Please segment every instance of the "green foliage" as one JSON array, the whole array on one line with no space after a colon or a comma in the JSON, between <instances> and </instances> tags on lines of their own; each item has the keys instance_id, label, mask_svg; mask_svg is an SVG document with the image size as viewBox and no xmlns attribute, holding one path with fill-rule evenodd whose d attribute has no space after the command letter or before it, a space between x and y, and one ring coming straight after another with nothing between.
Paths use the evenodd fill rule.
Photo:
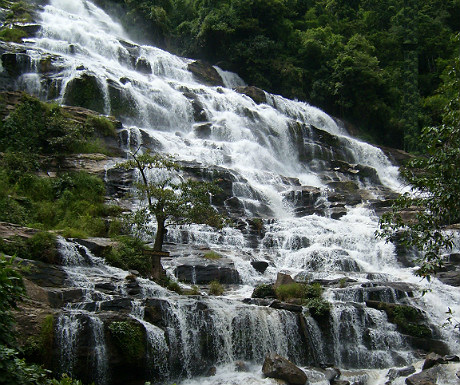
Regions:
<instances>
[{"instance_id":1,"label":"green foliage","mask_svg":"<svg viewBox=\"0 0 460 385\"><path fill-rule=\"evenodd\" d=\"M12 327L13 323L13 317L10 310L16 308L17 302L21 300L25 294L25 290L23 284L21 276L13 267L13 259L6 259L4 256L0 255L0 345L11 346L14 342L14 336Z\"/></svg>"},{"instance_id":2,"label":"green foliage","mask_svg":"<svg viewBox=\"0 0 460 385\"><path fill-rule=\"evenodd\" d=\"M116 137L117 133L116 132L115 124L109 118L102 116L98 116L92 115L87 118L85 124L98 133L102 134L104 136Z\"/></svg>"},{"instance_id":3,"label":"green foliage","mask_svg":"<svg viewBox=\"0 0 460 385\"><path fill-rule=\"evenodd\" d=\"M442 115L442 122L438 127L425 127L419 140L426 148L426 155L413 159L401 170L404 177L411 186L412 192L401 195L396 201L391 212L385 214L381 219L379 236L391 240L398 232L398 241L407 248L414 248L420 252L419 268L415 274L428 278L442 267L442 254L451 249L453 244L452 237L445 231L451 224L460 223L460 170L459 166L460 155L460 64L458 56L451 65L444 79L444 83L439 90L440 97L445 101L445 108ZM416 207L417 211L413 219L407 219L401 214L407 209Z\"/></svg>"},{"instance_id":4,"label":"green foliage","mask_svg":"<svg viewBox=\"0 0 460 385\"><path fill-rule=\"evenodd\" d=\"M439 85L446 62L457 55L457 46L450 39L460 28L458 20L458 0L422 0L409 3L399 0L341 2L333 0L228 0L214 1L192 0L143 0L134 2L129 0L102 1L107 5L116 3L121 9L121 18L126 27L136 26L134 33L143 38L148 35L154 43L184 55L208 60L240 74L248 83L288 97L303 99L355 124L364 128L364 135L393 146L404 146L405 135L417 136L423 120L426 124L435 123L430 108L423 107ZM414 129L407 133L407 126Z\"/></svg>"},{"instance_id":5,"label":"green foliage","mask_svg":"<svg viewBox=\"0 0 460 385\"><path fill-rule=\"evenodd\" d=\"M127 362L134 363L143 358L145 352L144 335L142 330L139 324L133 322L121 321L119 322L112 322L108 328L111 336L118 350Z\"/></svg>"},{"instance_id":6,"label":"green foliage","mask_svg":"<svg viewBox=\"0 0 460 385\"><path fill-rule=\"evenodd\" d=\"M126 270L137 270L143 276L148 276L150 273L152 268L151 263L151 259L143 253L144 249L144 243L139 239L127 236L120 236L116 238L117 244L109 249L104 255L106 262L111 265Z\"/></svg>"},{"instance_id":7,"label":"green foliage","mask_svg":"<svg viewBox=\"0 0 460 385\"><path fill-rule=\"evenodd\" d=\"M40 385L48 383L47 376L49 372L36 365L30 365L26 363L24 359L19 358L17 351L0 344L0 384L9 385Z\"/></svg>"},{"instance_id":8,"label":"green foliage","mask_svg":"<svg viewBox=\"0 0 460 385\"><path fill-rule=\"evenodd\" d=\"M276 296L275 289L274 291L273 285L263 284L257 286L254 290L252 294L252 298L275 298Z\"/></svg>"},{"instance_id":9,"label":"green foliage","mask_svg":"<svg viewBox=\"0 0 460 385\"><path fill-rule=\"evenodd\" d=\"M85 124L78 123L59 106L54 104L43 103L36 98L23 93L20 102L7 117L4 122L0 122L0 151L6 151L24 154L28 154L28 158L36 161L38 154L52 155L56 157L71 153L109 153L100 139L96 137L96 133L103 136L116 136L114 123L106 117L93 115L88 117Z\"/></svg>"},{"instance_id":10,"label":"green foliage","mask_svg":"<svg viewBox=\"0 0 460 385\"><path fill-rule=\"evenodd\" d=\"M18 28L8 28L0 30L0 40L11 42L19 43L23 41L21 40L28 35L22 30Z\"/></svg>"},{"instance_id":11,"label":"green foliage","mask_svg":"<svg viewBox=\"0 0 460 385\"><path fill-rule=\"evenodd\" d=\"M29 337L25 344L21 349L24 356L27 360L44 364L47 368L51 366L50 360L52 356L52 352L54 341L54 316L50 314L43 319L40 330L40 334Z\"/></svg>"},{"instance_id":12,"label":"green foliage","mask_svg":"<svg viewBox=\"0 0 460 385\"><path fill-rule=\"evenodd\" d=\"M185 290L184 289L183 294L188 295L192 295L194 296L201 295L201 293L199 287L195 285L192 285L191 289Z\"/></svg>"},{"instance_id":13,"label":"green foliage","mask_svg":"<svg viewBox=\"0 0 460 385\"><path fill-rule=\"evenodd\" d=\"M323 288L319 283L310 284L298 283L293 283L289 284L281 285L275 289L276 297L282 301L288 301L294 299L299 299L302 305L308 308L311 315L321 317L329 314L330 308L330 304L322 298Z\"/></svg>"},{"instance_id":14,"label":"green foliage","mask_svg":"<svg viewBox=\"0 0 460 385\"><path fill-rule=\"evenodd\" d=\"M214 251L208 251L210 252L206 252L203 256L203 258L210 260L217 260L222 258L222 256L216 252Z\"/></svg>"},{"instance_id":15,"label":"green foliage","mask_svg":"<svg viewBox=\"0 0 460 385\"><path fill-rule=\"evenodd\" d=\"M215 296L219 296L223 294L224 292L224 288L222 284L218 281L214 280L215 281L211 281L209 285L209 294Z\"/></svg>"},{"instance_id":16,"label":"green foliage","mask_svg":"<svg viewBox=\"0 0 460 385\"><path fill-rule=\"evenodd\" d=\"M414 307L403 305L390 305L383 302L379 304L379 309L384 310L386 313L390 322L396 324L401 332L415 337L428 338L432 336L432 332L430 328L423 323L424 319L423 314Z\"/></svg>"},{"instance_id":17,"label":"green foliage","mask_svg":"<svg viewBox=\"0 0 460 385\"><path fill-rule=\"evenodd\" d=\"M284 301L295 298L304 298L305 289L306 285L299 283L290 283L292 284L287 284L278 286L275 290L276 296L279 300Z\"/></svg>"},{"instance_id":18,"label":"green foliage","mask_svg":"<svg viewBox=\"0 0 460 385\"><path fill-rule=\"evenodd\" d=\"M23 94L20 102L0 126L1 139L0 140L0 150L7 150L19 152L42 154L49 154L68 153L73 151L74 146L77 146L91 137L93 133L87 131L84 126L75 123L65 115L62 109L58 106L44 103L33 97Z\"/></svg>"},{"instance_id":19,"label":"green foliage","mask_svg":"<svg viewBox=\"0 0 460 385\"><path fill-rule=\"evenodd\" d=\"M0 252L10 255L14 255L24 259L39 260L48 263L56 263L58 254L56 244L56 235L48 232L39 232L28 238L14 237L8 240L0 239Z\"/></svg>"},{"instance_id":20,"label":"green foliage","mask_svg":"<svg viewBox=\"0 0 460 385\"><path fill-rule=\"evenodd\" d=\"M176 292L178 294L183 294L183 291L181 287L178 282L171 280L170 279L166 287L168 290Z\"/></svg>"},{"instance_id":21,"label":"green foliage","mask_svg":"<svg viewBox=\"0 0 460 385\"><path fill-rule=\"evenodd\" d=\"M25 156L21 162L22 154L14 153L6 153L0 161L0 209L0 220L40 228L45 230L56 229L65 230L66 234L74 234L80 237L95 236L105 236L108 230L104 217L119 214L119 208L104 205L105 193L105 187L103 182L100 178L83 172L75 173L64 173L55 178L39 176L32 172L35 162L29 162ZM9 161L16 156L16 162Z\"/></svg>"}]
</instances>

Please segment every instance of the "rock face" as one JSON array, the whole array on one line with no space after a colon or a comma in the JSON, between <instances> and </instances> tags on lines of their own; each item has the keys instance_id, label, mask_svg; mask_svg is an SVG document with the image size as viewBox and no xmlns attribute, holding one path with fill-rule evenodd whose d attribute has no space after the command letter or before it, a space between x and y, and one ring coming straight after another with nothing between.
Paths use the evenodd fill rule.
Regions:
<instances>
[{"instance_id":1,"label":"rock face","mask_svg":"<svg viewBox=\"0 0 460 385\"><path fill-rule=\"evenodd\" d=\"M437 371L433 368L431 369L422 371L422 372L413 375L407 378L406 379L405 381L407 385L436 385L437 375Z\"/></svg>"},{"instance_id":2,"label":"rock face","mask_svg":"<svg viewBox=\"0 0 460 385\"><path fill-rule=\"evenodd\" d=\"M241 87L236 87L235 90L236 91L249 97L257 104L260 104L267 103L267 100L265 92L261 89L253 86L239 86Z\"/></svg>"},{"instance_id":3,"label":"rock face","mask_svg":"<svg viewBox=\"0 0 460 385\"><path fill-rule=\"evenodd\" d=\"M308 379L306 375L303 371L288 360L275 353L271 353L266 356L262 369L263 374L267 377L284 380L290 385L302 385L306 384Z\"/></svg>"},{"instance_id":4,"label":"rock face","mask_svg":"<svg viewBox=\"0 0 460 385\"><path fill-rule=\"evenodd\" d=\"M64 104L71 106L77 106L82 107L102 113L105 113L104 96L101 86L96 76L89 73L83 73L80 77L72 79L67 85L64 97Z\"/></svg>"},{"instance_id":5,"label":"rock face","mask_svg":"<svg viewBox=\"0 0 460 385\"><path fill-rule=\"evenodd\" d=\"M209 64L201 60L196 61L191 63L187 67L190 72L192 72L196 79L200 82L206 85L211 86L224 86L223 80L219 74L216 69Z\"/></svg>"},{"instance_id":6,"label":"rock face","mask_svg":"<svg viewBox=\"0 0 460 385\"><path fill-rule=\"evenodd\" d=\"M197 284L207 284L213 281L217 281L224 284L236 284L242 282L232 260L225 258L221 258L217 260L207 260L204 258L194 257L176 258L177 267L175 270L175 276L181 281Z\"/></svg>"},{"instance_id":7,"label":"rock face","mask_svg":"<svg viewBox=\"0 0 460 385\"><path fill-rule=\"evenodd\" d=\"M295 283L291 276L283 273L278 273L277 276L276 282L275 282L274 286L275 290L278 286L285 285Z\"/></svg>"}]
</instances>

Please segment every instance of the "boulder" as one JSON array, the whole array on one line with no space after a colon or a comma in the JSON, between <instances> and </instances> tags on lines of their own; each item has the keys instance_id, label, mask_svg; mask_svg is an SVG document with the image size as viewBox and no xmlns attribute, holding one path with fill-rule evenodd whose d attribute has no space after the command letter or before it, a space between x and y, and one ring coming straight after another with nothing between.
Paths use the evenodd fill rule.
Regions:
<instances>
[{"instance_id":1,"label":"boulder","mask_svg":"<svg viewBox=\"0 0 460 385\"><path fill-rule=\"evenodd\" d=\"M91 237L93 238L79 239L74 239L72 240L87 248L94 254L97 256L102 256L112 248L119 243L109 238L105 238Z\"/></svg>"},{"instance_id":2,"label":"boulder","mask_svg":"<svg viewBox=\"0 0 460 385\"><path fill-rule=\"evenodd\" d=\"M454 270L456 271L439 272L435 274L435 277L445 284L456 287L460 287L460 271Z\"/></svg>"},{"instance_id":3,"label":"boulder","mask_svg":"<svg viewBox=\"0 0 460 385\"><path fill-rule=\"evenodd\" d=\"M23 238L29 238L31 237L38 232L38 230L26 227L25 227L15 224L4 222L0 222L0 237L1 239L5 239L17 236Z\"/></svg>"},{"instance_id":4,"label":"boulder","mask_svg":"<svg viewBox=\"0 0 460 385\"><path fill-rule=\"evenodd\" d=\"M402 368L393 368L388 371L387 376L389 379L389 381L392 381L398 377L406 377L412 374L416 371L415 367L413 365Z\"/></svg>"},{"instance_id":5,"label":"boulder","mask_svg":"<svg viewBox=\"0 0 460 385\"><path fill-rule=\"evenodd\" d=\"M141 57L137 59L135 67L136 71L140 72L144 74L152 74L152 70L151 65L147 59L143 57Z\"/></svg>"},{"instance_id":6,"label":"boulder","mask_svg":"<svg viewBox=\"0 0 460 385\"><path fill-rule=\"evenodd\" d=\"M264 274L265 270L268 268L269 264L268 262L264 261L252 261L251 264L256 271L262 274Z\"/></svg>"},{"instance_id":7,"label":"boulder","mask_svg":"<svg viewBox=\"0 0 460 385\"><path fill-rule=\"evenodd\" d=\"M350 382L345 380L333 380L329 383L332 385L350 385Z\"/></svg>"},{"instance_id":8,"label":"boulder","mask_svg":"<svg viewBox=\"0 0 460 385\"><path fill-rule=\"evenodd\" d=\"M78 77L74 78L68 82L64 93L63 104L71 106L77 106L86 108L100 113L104 113L105 107L104 98L104 94L97 78L95 75L89 73L85 73Z\"/></svg>"},{"instance_id":9,"label":"boulder","mask_svg":"<svg viewBox=\"0 0 460 385\"><path fill-rule=\"evenodd\" d=\"M237 361L234 363L235 369L238 372L249 372L249 369L246 363L242 361Z\"/></svg>"},{"instance_id":10,"label":"boulder","mask_svg":"<svg viewBox=\"0 0 460 385\"><path fill-rule=\"evenodd\" d=\"M280 309L287 310L293 312L301 313L303 309L304 308L300 305L289 303L281 302L278 300L276 300L272 302L269 307L276 309Z\"/></svg>"},{"instance_id":11,"label":"boulder","mask_svg":"<svg viewBox=\"0 0 460 385\"><path fill-rule=\"evenodd\" d=\"M422 371L422 372L413 375L407 378L406 379L405 381L407 385L436 385L437 376L437 372L433 370L435 368L430 368L432 369Z\"/></svg>"},{"instance_id":12,"label":"boulder","mask_svg":"<svg viewBox=\"0 0 460 385\"><path fill-rule=\"evenodd\" d=\"M223 80L219 74L216 69L209 64L201 60L197 60L189 64L187 68L193 74L197 81L209 86L224 86Z\"/></svg>"},{"instance_id":13,"label":"boulder","mask_svg":"<svg viewBox=\"0 0 460 385\"><path fill-rule=\"evenodd\" d=\"M194 126L193 129L196 137L202 139L206 139L210 137L212 132L212 124L210 123L205 123L203 124L199 124Z\"/></svg>"},{"instance_id":14,"label":"boulder","mask_svg":"<svg viewBox=\"0 0 460 385\"><path fill-rule=\"evenodd\" d=\"M306 384L307 380L307 375L299 368L291 362L277 354L272 352L267 355L263 364L262 371L265 376L271 378L280 379L285 381L291 385L302 385Z\"/></svg>"},{"instance_id":15,"label":"boulder","mask_svg":"<svg viewBox=\"0 0 460 385\"><path fill-rule=\"evenodd\" d=\"M139 117L139 113L138 108L136 101L129 91L129 88L126 88L116 82L108 80L107 82L108 88L108 96L110 100L110 107L111 109L110 114L115 116L119 118L131 118L135 119ZM120 83L124 84L130 80L126 79L120 79Z\"/></svg>"},{"instance_id":16,"label":"boulder","mask_svg":"<svg viewBox=\"0 0 460 385\"><path fill-rule=\"evenodd\" d=\"M277 276L276 283L275 281L274 287L275 289L282 285L291 284L296 282L294 280L290 275L282 273L278 273Z\"/></svg>"},{"instance_id":17,"label":"boulder","mask_svg":"<svg viewBox=\"0 0 460 385\"><path fill-rule=\"evenodd\" d=\"M249 97L257 104L262 104L267 103L267 100L265 92L261 89L253 86L240 86L235 88L235 91L241 94L243 94Z\"/></svg>"},{"instance_id":18,"label":"boulder","mask_svg":"<svg viewBox=\"0 0 460 385\"><path fill-rule=\"evenodd\" d=\"M32 61L31 57L27 54L23 52L7 52L1 55L1 60L2 64L10 76L17 77L24 73L32 71Z\"/></svg>"},{"instance_id":19,"label":"boulder","mask_svg":"<svg viewBox=\"0 0 460 385\"><path fill-rule=\"evenodd\" d=\"M440 364L444 364L448 362L441 355L431 352L433 353L428 354L426 358L422 367L422 370L426 370L431 368L436 365Z\"/></svg>"},{"instance_id":20,"label":"boulder","mask_svg":"<svg viewBox=\"0 0 460 385\"><path fill-rule=\"evenodd\" d=\"M334 367L330 367L325 369L324 368L324 373L326 380L330 382L333 381L338 380L341 375L341 371L338 368Z\"/></svg>"},{"instance_id":21,"label":"boulder","mask_svg":"<svg viewBox=\"0 0 460 385\"><path fill-rule=\"evenodd\" d=\"M236 284L241 282L240 276L231 259L223 258L213 260L192 256L187 257L180 257L176 259L178 265L175 270L175 275L179 280L195 284L207 284L214 280L224 284Z\"/></svg>"},{"instance_id":22,"label":"boulder","mask_svg":"<svg viewBox=\"0 0 460 385\"><path fill-rule=\"evenodd\" d=\"M185 97L191 101L192 106L193 110L193 114L195 122L204 122L208 121L208 118L205 110L203 105L200 100L199 102L198 96L194 93L189 91L187 91L183 93Z\"/></svg>"}]
</instances>

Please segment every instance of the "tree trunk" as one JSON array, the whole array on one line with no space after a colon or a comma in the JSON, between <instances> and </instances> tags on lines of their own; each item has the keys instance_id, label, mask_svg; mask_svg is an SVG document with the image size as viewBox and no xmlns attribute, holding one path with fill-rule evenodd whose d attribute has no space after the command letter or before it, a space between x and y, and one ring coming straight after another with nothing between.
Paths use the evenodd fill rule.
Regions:
<instances>
[{"instance_id":1,"label":"tree trunk","mask_svg":"<svg viewBox=\"0 0 460 385\"><path fill-rule=\"evenodd\" d=\"M162 251L163 241L164 243L164 238L166 234L166 228L165 223L166 219L162 217L156 217L157 223L157 229L154 246L153 249L155 251Z\"/></svg>"}]
</instances>

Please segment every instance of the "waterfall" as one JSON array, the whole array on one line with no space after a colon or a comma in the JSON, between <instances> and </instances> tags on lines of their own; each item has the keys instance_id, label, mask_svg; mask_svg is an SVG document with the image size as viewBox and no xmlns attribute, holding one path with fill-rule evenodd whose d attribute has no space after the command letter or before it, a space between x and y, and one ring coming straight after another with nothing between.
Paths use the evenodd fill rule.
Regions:
<instances>
[{"instance_id":1,"label":"waterfall","mask_svg":"<svg viewBox=\"0 0 460 385\"><path fill-rule=\"evenodd\" d=\"M216 380L223 384L263 383L259 373L265 355L272 350L300 365L331 363L346 369L372 369L406 365L415 360L416 350L383 312L366 306L366 301L375 300L393 304L409 304L424 311L437 337L456 352L460 345L453 326L440 330L448 306L460 313L460 292L435 279L431 284L413 276L413 268L400 266L394 246L373 236L379 225L376 206L402 189L398 171L380 149L351 137L334 119L314 106L263 92L267 102L259 103L232 88L246 85L239 76L215 67L224 85L211 87L200 83L189 70L192 60L171 54L160 49L132 42L117 22L89 0L52 0L40 10L41 29L37 36L18 46L31 58L17 81L17 87L42 99L72 105L83 84L92 84L95 94L81 106L116 116L123 124L123 149L127 151L142 144L154 151L174 155L191 177L223 180L227 185L226 198L219 208L228 212L236 225L218 231L203 225L172 226L168 231L167 240L171 257L162 260L171 280L184 259L201 258L202 250L218 250L227 264L236 272L241 282L229 285L223 297L199 296L179 296L149 280L110 266L76 241L59 238L58 243L67 286L74 295L60 312L56 326L61 372L74 373L82 368L79 346L84 343L93 349L90 381L103 385L128 381L111 361L107 325L122 318L141 327L145 337L145 360L139 360L135 375L146 380L165 383L184 380L184 384L211 383L209 379L196 378L217 364ZM316 320L307 314L272 308L272 302L244 303L256 285L273 283L280 271L300 281L324 283L324 295L332 304L329 320ZM246 361L251 373L238 373L234 367L234 361ZM50 60L52 70L40 73L40 60ZM193 264L190 285L198 282L199 269ZM264 261L268 266L262 273L252 263ZM359 371L348 378L367 377Z\"/></svg>"}]
</instances>

